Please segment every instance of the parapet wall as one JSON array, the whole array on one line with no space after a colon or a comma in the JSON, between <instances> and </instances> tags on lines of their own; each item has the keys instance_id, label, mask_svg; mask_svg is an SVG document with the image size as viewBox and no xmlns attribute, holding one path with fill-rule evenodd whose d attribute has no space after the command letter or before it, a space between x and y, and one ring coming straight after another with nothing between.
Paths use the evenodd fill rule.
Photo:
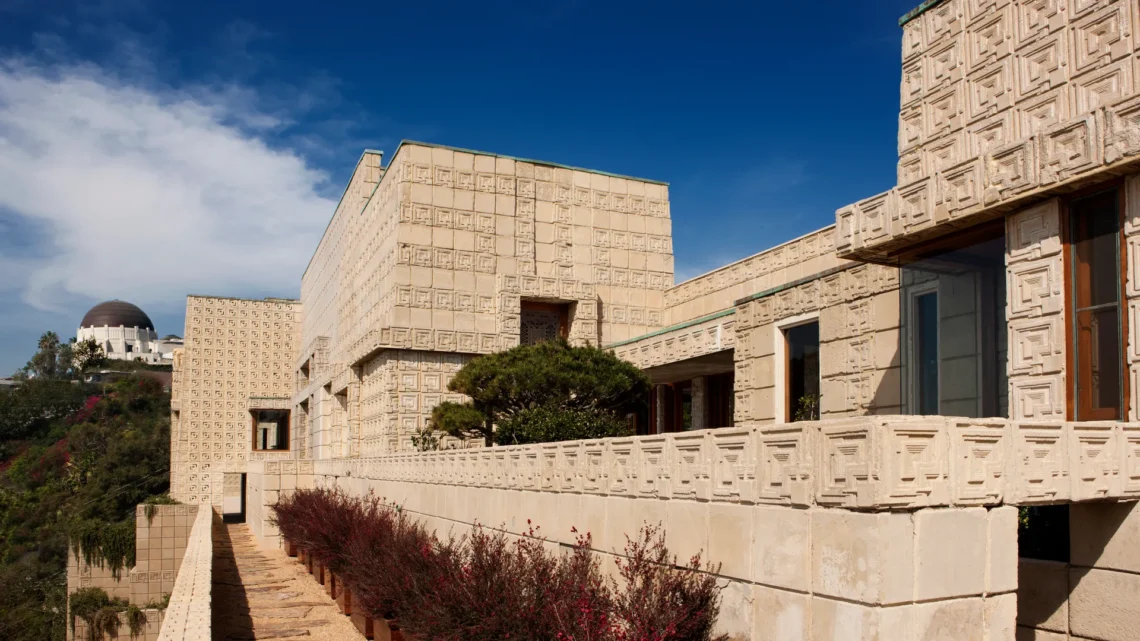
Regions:
<instances>
[{"instance_id":1,"label":"parapet wall","mask_svg":"<svg viewBox=\"0 0 1140 641\"><path fill-rule=\"evenodd\" d=\"M643 523L663 524L670 550L683 560L702 550L725 580L719 628L736 638L825 641L855 639L1013 639L1017 610L1017 505L1140 499L1140 423L1056 423L899 416L854 418L537 445L397 454L371 458L313 461L311 475L297 463L284 470L285 462L251 462L248 497L251 528L270 546L279 542L267 510L281 493L310 485L339 487L357 496L372 492L420 517L430 528L461 534L477 523L523 536L533 524L553 544L573 544L572 527L590 534L605 569ZM1127 615L1112 625L1128 626Z\"/></svg>"},{"instance_id":2,"label":"parapet wall","mask_svg":"<svg viewBox=\"0 0 1140 641\"><path fill-rule=\"evenodd\" d=\"M161 628L158 641L210 641L212 637L212 615L211 602L213 555L213 527L217 517L213 510L207 506L199 510L194 522Z\"/></svg>"}]
</instances>

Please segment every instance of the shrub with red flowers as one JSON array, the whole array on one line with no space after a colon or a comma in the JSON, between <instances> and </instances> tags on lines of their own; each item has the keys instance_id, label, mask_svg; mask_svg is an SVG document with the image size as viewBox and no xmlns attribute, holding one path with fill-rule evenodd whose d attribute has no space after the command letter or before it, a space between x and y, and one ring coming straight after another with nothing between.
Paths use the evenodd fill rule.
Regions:
<instances>
[{"instance_id":1,"label":"shrub with red flowers","mask_svg":"<svg viewBox=\"0 0 1140 641\"><path fill-rule=\"evenodd\" d=\"M339 573L345 568L347 543L352 532L363 519L364 502L352 498L340 489L296 492L282 501L284 510L296 510L297 518L276 519L279 527L284 526L282 532L291 540L302 546L313 558L332 571Z\"/></svg>"},{"instance_id":2,"label":"shrub with red flowers","mask_svg":"<svg viewBox=\"0 0 1140 641\"><path fill-rule=\"evenodd\" d=\"M625 546L625 558L618 562L620 581L604 578L589 535L580 535L568 550L553 550L534 527L521 537L476 526L464 537L439 538L406 512L373 496L355 499L338 490L298 490L274 506L274 519L284 537L335 570L354 593L355 608L399 627L408 639L455 641L512 639L526 641L708 641L724 638L713 635L721 593L711 567L702 567L699 555L680 567L669 555L661 529L647 526Z\"/></svg>"}]
</instances>

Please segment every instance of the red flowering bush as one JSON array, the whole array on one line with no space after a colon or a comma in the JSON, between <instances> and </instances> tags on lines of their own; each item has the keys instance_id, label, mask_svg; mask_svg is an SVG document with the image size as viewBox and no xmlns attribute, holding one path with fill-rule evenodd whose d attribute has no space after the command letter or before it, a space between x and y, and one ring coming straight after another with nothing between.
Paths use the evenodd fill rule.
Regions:
<instances>
[{"instance_id":1,"label":"red flowering bush","mask_svg":"<svg viewBox=\"0 0 1140 641\"><path fill-rule=\"evenodd\" d=\"M687 566L677 566L675 557L670 557L659 527L644 526L636 539L627 538L624 560L616 560L624 589L618 591L614 607L615 618L619 623L615 631L615 639L622 641L704 641L728 638L712 634L719 610L719 591L715 576L720 566L707 568L709 573L702 573L700 554L694 555Z\"/></svg>"},{"instance_id":2,"label":"red flowering bush","mask_svg":"<svg viewBox=\"0 0 1140 641\"><path fill-rule=\"evenodd\" d=\"M680 568L670 556L659 528L645 527L635 539L627 539L625 559L618 562L621 583L603 578L589 535L581 535L568 551L551 551L533 528L521 538L476 526L466 537L441 540L408 514L372 496L354 500L340 490L299 490L273 507L275 521L284 536L333 569L355 593L355 607L373 617L388 619L411 639L453 641L513 639L523 641L712 641L716 618L720 599L713 568L702 569L699 555Z\"/></svg>"},{"instance_id":3,"label":"red flowering bush","mask_svg":"<svg viewBox=\"0 0 1140 641\"><path fill-rule=\"evenodd\" d=\"M600 572L598 562L589 551L589 537L583 537L568 554L551 554L533 529L524 537L513 538L500 531L489 531L476 526L468 538L450 540L440 547L429 580L417 584L422 588L411 593L407 608L414 615L401 622L402 629L416 638L452 641L506 639L537 641L560 639L583 641L607 639L610 627L609 614L611 597Z\"/></svg>"}]
</instances>

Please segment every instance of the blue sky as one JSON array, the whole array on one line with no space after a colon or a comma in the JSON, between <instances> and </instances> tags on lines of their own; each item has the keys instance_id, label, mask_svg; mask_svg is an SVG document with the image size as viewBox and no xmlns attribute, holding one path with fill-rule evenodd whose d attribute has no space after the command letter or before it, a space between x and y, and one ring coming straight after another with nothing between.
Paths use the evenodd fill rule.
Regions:
<instances>
[{"instance_id":1,"label":"blue sky","mask_svg":"<svg viewBox=\"0 0 1140 641\"><path fill-rule=\"evenodd\" d=\"M47 328L72 337L83 312L99 300L121 297L145 308L162 333L182 334L185 294L297 297L300 276L363 147L392 151L399 139L417 139L669 181L678 281L833 222L835 209L894 185L901 31L896 20L918 0L681 3L572 0L405 3L196 2L0 0L0 376L14 371L30 357L37 336Z\"/></svg>"}]
</instances>

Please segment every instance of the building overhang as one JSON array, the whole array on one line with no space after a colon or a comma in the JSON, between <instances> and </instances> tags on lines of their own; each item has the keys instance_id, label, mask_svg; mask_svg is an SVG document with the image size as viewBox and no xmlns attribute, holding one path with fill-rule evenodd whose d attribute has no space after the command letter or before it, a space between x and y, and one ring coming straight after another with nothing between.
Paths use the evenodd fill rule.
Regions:
<instances>
[{"instance_id":1,"label":"building overhang","mask_svg":"<svg viewBox=\"0 0 1140 641\"><path fill-rule=\"evenodd\" d=\"M839 258L896 265L906 254L928 242L1001 217L1045 199L1081 189L1137 169L1140 164L1140 97L1057 124L1019 143L1006 146L848 206L836 211L836 250Z\"/></svg>"}]
</instances>

